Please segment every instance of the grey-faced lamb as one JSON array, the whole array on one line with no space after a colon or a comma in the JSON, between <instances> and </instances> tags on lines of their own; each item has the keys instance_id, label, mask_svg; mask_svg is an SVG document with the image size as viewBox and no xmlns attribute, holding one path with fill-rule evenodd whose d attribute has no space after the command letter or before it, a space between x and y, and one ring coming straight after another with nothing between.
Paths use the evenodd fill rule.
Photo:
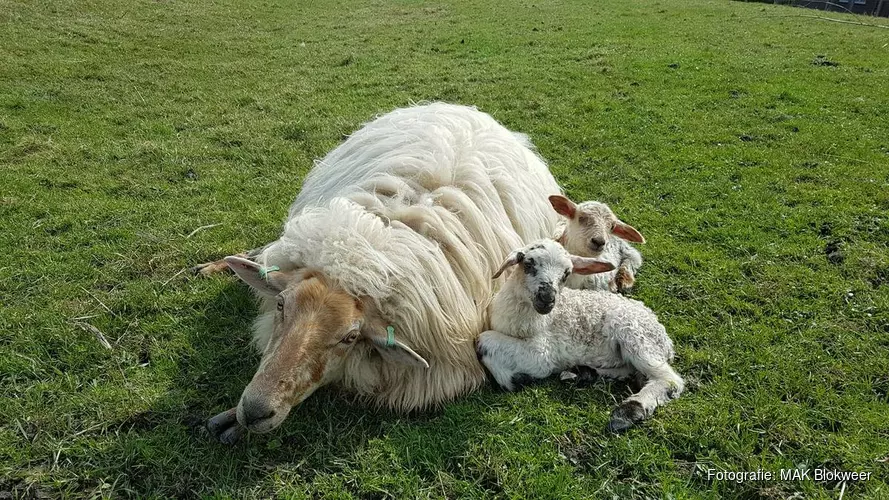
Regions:
<instances>
[{"instance_id":1,"label":"grey-faced lamb","mask_svg":"<svg viewBox=\"0 0 889 500\"><path fill-rule=\"evenodd\" d=\"M673 343L654 313L641 302L608 292L565 288L565 283L572 274L587 275L613 270L613 264L594 259L571 255L558 243L552 240L540 240L512 252L495 275L494 280L511 266L518 266L494 298L490 308L492 330L481 333L477 347L480 360L502 387L510 391L534 379L541 379L575 366L588 366L602 376L619 379L638 373L648 379L640 391L630 396L612 411L608 428L617 433L651 416L657 407L679 396L684 388L684 381L669 364L674 355Z\"/></svg>"},{"instance_id":2,"label":"grey-faced lamb","mask_svg":"<svg viewBox=\"0 0 889 500\"><path fill-rule=\"evenodd\" d=\"M551 195L549 200L555 211L567 218L558 224L554 237L569 253L580 256L594 258L611 263L616 267L612 271L585 276L576 274L569 277L566 286L577 289L607 290L623 293L629 291L635 283L635 275L642 264L641 254L627 242L645 243L645 239L636 229L618 219L608 205L597 201L587 201L576 204L566 197L559 195Z\"/></svg>"}]
</instances>

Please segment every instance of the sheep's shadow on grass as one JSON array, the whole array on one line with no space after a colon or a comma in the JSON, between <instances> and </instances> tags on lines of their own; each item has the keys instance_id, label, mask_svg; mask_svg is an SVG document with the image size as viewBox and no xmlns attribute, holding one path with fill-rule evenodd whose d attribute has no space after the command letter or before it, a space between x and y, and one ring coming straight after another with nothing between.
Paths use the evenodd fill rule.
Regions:
<instances>
[{"instance_id":1,"label":"sheep's shadow on grass","mask_svg":"<svg viewBox=\"0 0 889 500\"><path fill-rule=\"evenodd\" d=\"M272 487L268 477L276 471L291 471L308 484L319 473L337 473L349 468L364 467L369 441L384 438L398 460L424 479L434 480L439 470L453 468L452 457L465 455L468 443L480 441L488 432L484 417L470 401L459 402L435 410L405 415L374 407L333 389L323 389L293 410L281 428L264 435L248 434L236 445L225 445L214 439L204 427L208 418L235 405L242 391L253 375L259 359L249 344L249 327L256 310L251 294L239 283L231 282L210 303L197 306L203 311L183 319L181 326L188 334L191 354L176 359L178 370L168 391L153 403L148 411L136 413L110 427L119 429L114 444L107 452L106 470L98 471L109 483L118 477L117 487L138 494L158 494L186 496L218 490L246 492Z\"/></svg>"},{"instance_id":2,"label":"sheep's shadow on grass","mask_svg":"<svg viewBox=\"0 0 889 500\"><path fill-rule=\"evenodd\" d=\"M602 423L601 429L590 429L598 433L613 434L606 426L612 411L624 400L641 389L644 382L636 377L619 380L600 376L596 374L594 370L584 367L577 367L570 370L580 376L574 380L560 380L560 375L555 375L544 379L533 381L525 385L521 389L529 389L536 386L546 391L547 397L562 407L586 408L595 413L590 415L590 422Z\"/></svg>"},{"instance_id":3,"label":"sheep's shadow on grass","mask_svg":"<svg viewBox=\"0 0 889 500\"><path fill-rule=\"evenodd\" d=\"M555 388L551 393L552 398L564 406L584 406L595 405L596 410L601 414L602 419L607 422L612 411L624 400L631 395L639 391L641 384L636 379L622 380L617 380L601 377L597 377L591 380L578 382L559 381L558 376L548 379L547 383L552 384ZM601 431L610 434L605 425L603 425Z\"/></svg>"}]
</instances>

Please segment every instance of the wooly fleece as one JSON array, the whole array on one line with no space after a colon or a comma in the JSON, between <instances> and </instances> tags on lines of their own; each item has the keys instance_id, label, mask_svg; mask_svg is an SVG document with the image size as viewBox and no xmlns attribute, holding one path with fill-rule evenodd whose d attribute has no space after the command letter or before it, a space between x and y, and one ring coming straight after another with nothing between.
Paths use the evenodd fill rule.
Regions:
<instances>
[{"instance_id":1,"label":"wooly fleece","mask_svg":"<svg viewBox=\"0 0 889 500\"><path fill-rule=\"evenodd\" d=\"M547 201L547 195L561 191L543 161L536 155L526 137L508 131L488 115L469 107L438 103L396 110L370 122L316 164L291 207L281 237L263 250L256 260L266 266L278 266L283 270L312 267L356 297L371 297L403 341L430 362L428 371L381 361L358 349L340 385L395 409L409 410L443 402L480 386L486 378L475 355L474 340L488 326L487 307L496 289L489 278L510 249L552 233L559 218ZM263 298L262 312L255 323L255 343L261 352L271 335L275 299Z\"/></svg>"}]
</instances>

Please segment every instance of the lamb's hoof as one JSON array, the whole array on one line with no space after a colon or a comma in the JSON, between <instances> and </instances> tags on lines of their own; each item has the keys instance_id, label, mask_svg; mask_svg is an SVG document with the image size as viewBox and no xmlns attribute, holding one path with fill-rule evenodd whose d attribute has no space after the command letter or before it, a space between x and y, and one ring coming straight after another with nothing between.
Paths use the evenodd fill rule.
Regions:
<instances>
[{"instance_id":1,"label":"lamb's hoof","mask_svg":"<svg viewBox=\"0 0 889 500\"><path fill-rule=\"evenodd\" d=\"M207 424L207 428L211 435L224 444L231 445L237 442L244 434L245 430L237 421L236 412L236 408L232 408L215 416L208 420Z\"/></svg>"},{"instance_id":2,"label":"lamb's hoof","mask_svg":"<svg viewBox=\"0 0 889 500\"><path fill-rule=\"evenodd\" d=\"M598 374L595 369L591 368L587 366L577 366L576 368L578 376L577 383L583 383L590 384L595 382L598 378Z\"/></svg>"},{"instance_id":3,"label":"lamb's hoof","mask_svg":"<svg viewBox=\"0 0 889 500\"><path fill-rule=\"evenodd\" d=\"M598 376L597 372L592 368L585 366L577 366L560 373L560 380L564 382L570 382L578 384L587 384L592 383L597 380Z\"/></svg>"},{"instance_id":4,"label":"lamb's hoof","mask_svg":"<svg viewBox=\"0 0 889 500\"><path fill-rule=\"evenodd\" d=\"M676 399L681 395L681 392L678 386L671 384L671 385L667 391L667 395L668 401Z\"/></svg>"},{"instance_id":5,"label":"lamb's hoof","mask_svg":"<svg viewBox=\"0 0 889 500\"><path fill-rule=\"evenodd\" d=\"M644 420L645 416L644 409L640 403L636 401L626 401L612 411L608 426L608 430L613 433L620 433L625 431L636 424Z\"/></svg>"},{"instance_id":6,"label":"lamb's hoof","mask_svg":"<svg viewBox=\"0 0 889 500\"><path fill-rule=\"evenodd\" d=\"M612 291L616 291L623 294L629 293L632 289L635 283L635 278L632 272L629 271L624 268L620 268L617 272L614 279L611 284Z\"/></svg>"}]
</instances>

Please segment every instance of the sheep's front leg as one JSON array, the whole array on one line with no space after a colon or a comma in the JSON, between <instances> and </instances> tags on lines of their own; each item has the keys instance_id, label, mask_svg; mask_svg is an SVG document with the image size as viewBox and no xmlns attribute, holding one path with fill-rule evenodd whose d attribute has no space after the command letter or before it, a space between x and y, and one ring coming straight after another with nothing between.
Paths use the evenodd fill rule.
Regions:
<instances>
[{"instance_id":1,"label":"sheep's front leg","mask_svg":"<svg viewBox=\"0 0 889 500\"><path fill-rule=\"evenodd\" d=\"M196 275L209 276L225 271L230 268L223 258L218 260L199 264L191 268L191 272ZM248 251L237 254L234 256L250 260L253 260L261 254L269 245L255 248Z\"/></svg>"},{"instance_id":2,"label":"sheep's front leg","mask_svg":"<svg viewBox=\"0 0 889 500\"><path fill-rule=\"evenodd\" d=\"M521 339L509 336L493 330L482 332L478 342L477 349L480 360L502 388L512 391L531 380L545 378L553 373L553 367L547 358L545 350L542 350L535 339Z\"/></svg>"},{"instance_id":3,"label":"sheep's front leg","mask_svg":"<svg viewBox=\"0 0 889 500\"><path fill-rule=\"evenodd\" d=\"M207 277L224 271L230 268L224 259L220 259L215 261L207 262L199 264L191 268L191 273ZM248 252L236 254L237 257L248 258Z\"/></svg>"},{"instance_id":4,"label":"sheep's front leg","mask_svg":"<svg viewBox=\"0 0 889 500\"><path fill-rule=\"evenodd\" d=\"M221 413L211 418L207 423L207 428L210 433L221 442L228 445L235 444L245 434L245 429L238 423L236 413L237 408L235 407Z\"/></svg>"}]
</instances>

